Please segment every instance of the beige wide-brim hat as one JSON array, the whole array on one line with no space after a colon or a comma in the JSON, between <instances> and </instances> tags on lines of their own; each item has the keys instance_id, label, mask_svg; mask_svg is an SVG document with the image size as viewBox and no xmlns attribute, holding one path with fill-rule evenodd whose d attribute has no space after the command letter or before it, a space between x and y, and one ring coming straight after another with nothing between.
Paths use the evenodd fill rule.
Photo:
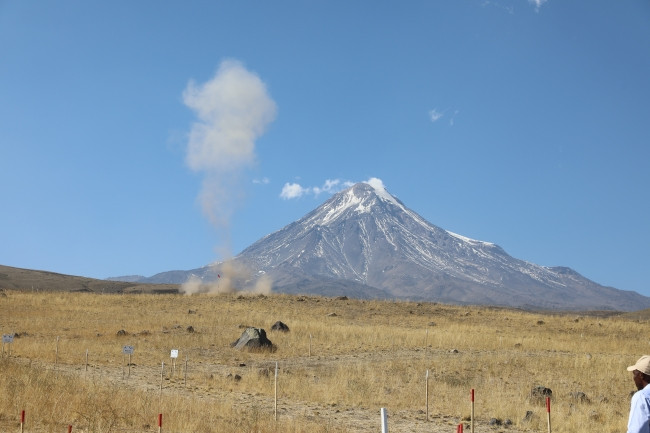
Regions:
<instances>
[{"instance_id":1,"label":"beige wide-brim hat","mask_svg":"<svg viewBox=\"0 0 650 433\"><path fill-rule=\"evenodd\" d=\"M627 367L627 371L632 371L637 370L647 375L650 375L650 355L645 355L640 358L639 359L634 365Z\"/></svg>"}]
</instances>

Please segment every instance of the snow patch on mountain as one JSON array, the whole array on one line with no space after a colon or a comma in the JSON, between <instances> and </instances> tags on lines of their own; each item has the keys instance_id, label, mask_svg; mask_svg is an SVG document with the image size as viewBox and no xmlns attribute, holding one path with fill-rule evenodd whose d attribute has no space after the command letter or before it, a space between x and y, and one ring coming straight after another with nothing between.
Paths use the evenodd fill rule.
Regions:
<instances>
[{"instance_id":1,"label":"snow patch on mountain","mask_svg":"<svg viewBox=\"0 0 650 433\"><path fill-rule=\"evenodd\" d=\"M477 240L466 237L450 231L446 230L447 233L452 236L465 242L472 244L480 244L492 246L494 245L493 243Z\"/></svg>"}]
</instances>

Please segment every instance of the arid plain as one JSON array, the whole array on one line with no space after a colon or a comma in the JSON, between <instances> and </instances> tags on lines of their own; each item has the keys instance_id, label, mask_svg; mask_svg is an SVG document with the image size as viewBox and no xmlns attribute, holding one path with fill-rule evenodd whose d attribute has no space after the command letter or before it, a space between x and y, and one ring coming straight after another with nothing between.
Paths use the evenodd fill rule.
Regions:
<instances>
[{"instance_id":1,"label":"arid plain","mask_svg":"<svg viewBox=\"0 0 650 433\"><path fill-rule=\"evenodd\" d=\"M4 344L0 367L0 431L19 431L21 411L25 410L25 432L79 431L86 432L158 432L158 413L163 413L163 432L356 432L381 431L380 408L387 409L389 432L454 432L461 421L469 432L471 411L470 392L475 389L474 425L477 432L501 432L548 431L545 402L531 396L531 389L540 386L552 389L551 410L552 432L624 432L633 384L626 367L649 349L647 313L548 313L484 307L298 296L233 293L216 295L56 293L7 290L0 292L0 329L3 334L15 334L12 344ZM264 328L277 350L269 352L241 352L230 347L247 325ZM287 324L290 332L270 331L276 320ZM130 364L123 346L134 348ZM171 350L178 350L178 358L171 359Z\"/></svg>"}]
</instances>

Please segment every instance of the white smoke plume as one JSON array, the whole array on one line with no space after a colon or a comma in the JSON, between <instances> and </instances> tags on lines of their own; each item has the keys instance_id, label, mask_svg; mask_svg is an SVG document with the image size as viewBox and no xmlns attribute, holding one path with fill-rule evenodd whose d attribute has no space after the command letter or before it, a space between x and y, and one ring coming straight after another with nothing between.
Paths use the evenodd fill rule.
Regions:
<instances>
[{"instance_id":1,"label":"white smoke plume","mask_svg":"<svg viewBox=\"0 0 650 433\"><path fill-rule=\"evenodd\" d=\"M255 74L246 69L238 60L223 60L212 79L200 84L190 81L183 93L183 103L197 115L197 120L192 124L188 138L186 162L193 171L203 174L202 188L199 197L203 212L223 237L224 244L219 247L228 256L228 228L233 211L243 195L241 181L244 171L256 162L255 144L257 139L265 132L267 127L275 118L277 109L267 90L265 83ZM219 279L205 287L205 283L194 280L187 282L183 289L187 293L222 291L232 290L229 283L231 276L227 271L223 271Z\"/></svg>"},{"instance_id":2,"label":"white smoke plume","mask_svg":"<svg viewBox=\"0 0 650 433\"><path fill-rule=\"evenodd\" d=\"M189 167L193 170L204 174L204 180L200 198L203 211L217 227L227 227L236 199L240 193L239 180L243 170L255 163L255 142L265 132L266 128L275 118L277 109L274 101L270 98L265 85L259 77L245 68L240 62L233 60L224 60L213 78L202 84L190 81L183 94L183 100L186 106L194 111L198 119L192 125L188 141L186 160Z\"/></svg>"}]
</instances>

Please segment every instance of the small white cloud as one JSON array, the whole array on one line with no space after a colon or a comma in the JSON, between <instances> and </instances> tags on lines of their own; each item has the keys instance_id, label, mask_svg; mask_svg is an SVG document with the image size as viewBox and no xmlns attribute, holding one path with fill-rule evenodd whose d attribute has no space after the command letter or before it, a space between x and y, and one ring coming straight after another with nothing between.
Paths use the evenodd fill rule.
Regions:
<instances>
[{"instance_id":1,"label":"small white cloud","mask_svg":"<svg viewBox=\"0 0 650 433\"><path fill-rule=\"evenodd\" d=\"M353 185L355 182L343 181L339 179L327 179L322 186L308 187L303 187L296 183L285 183L281 192L280 197L286 200L288 199L299 198L304 195L310 194L316 196L322 193L328 193L332 194L340 191Z\"/></svg>"},{"instance_id":2,"label":"small white cloud","mask_svg":"<svg viewBox=\"0 0 650 433\"><path fill-rule=\"evenodd\" d=\"M305 194L308 190L304 188L300 185L296 183L286 183L283 187L281 192L280 197L286 200L291 199L298 198Z\"/></svg>"},{"instance_id":3,"label":"small white cloud","mask_svg":"<svg viewBox=\"0 0 650 433\"><path fill-rule=\"evenodd\" d=\"M429 116L431 121L434 122L438 121L440 119L444 116L444 113L437 110L437 109L433 109L429 111Z\"/></svg>"},{"instance_id":4,"label":"small white cloud","mask_svg":"<svg viewBox=\"0 0 650 433\"><path fill-rule=\"evenodd\" d=\"M253 179L253 183L256 184L265 184L265 185L270 183L270 179L268 177L264 177L260 179Z\"/></svg>"},{"instance_id":5,"label":"small white cloud","mask_svg":"<svg viewBox=\"0 0 650 433\"><path fill-rule=\"evenodd\" d=\"M548 1L546 0L529 0L527 1L535 6L535 11L538 12L542 5Z\"/></svg>"},{"instance_id":6,"label":"small white cloud","mask_svg":"<svg viewBox=\"0 0 650 433\"><path fill-rule=\"evenodd\" d=\"M370 185L374 188L380 190L385 190L385 187L382 180L378 178L374 177L372 177L363 183L366 183Z\"/></svg>"}]
</instances>

